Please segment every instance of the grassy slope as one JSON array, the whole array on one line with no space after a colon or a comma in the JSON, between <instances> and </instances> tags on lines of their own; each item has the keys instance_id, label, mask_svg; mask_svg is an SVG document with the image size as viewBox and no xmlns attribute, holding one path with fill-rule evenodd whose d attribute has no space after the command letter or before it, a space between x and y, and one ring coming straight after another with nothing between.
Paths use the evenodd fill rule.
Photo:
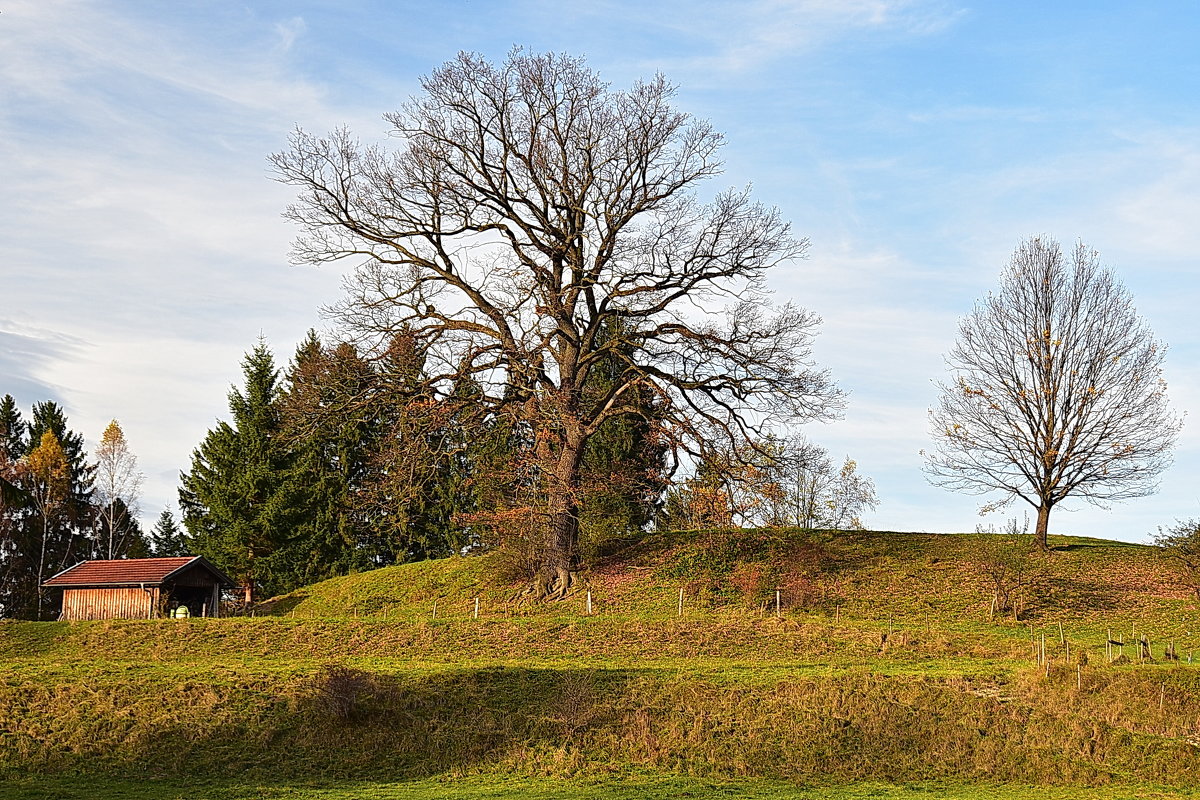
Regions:
<instances>
[{"instance_id":1,"label":"grassy slope","mask_svg":"<svg viewBox=\"0 0 1200 800\"><path fill-rule=\"evenodd\" d=\"M753 779L771 797L770 781L909 781L921 779L1049 784L1194 784L1200 777L1200 674L1185 663L1104 666L1107 631L1149 634L1157 656L1169 640L1185 655L1200 644L1200 621L1194 601L1167 580L1149 548L1094 540L1062 540L1038 568L1038 599L1022 623L988 621L990 591L977 559L983 537L852 533L834 538L791 534L677 535L648 539L607 560L587 576L596 614L583 616L584 594L545 608L518 605L512 588L493 588L486 559L456 559L390 568L325 582L268 603L255 619L0 625L0 771L134 773L170 781L186 775L272 782L279 774L315 779L383 780L476 775L572 776L593 782L661 775ZM1048 676L1031 665L1030 628L1057 657ZM1059 639L1059 622L1072 648L1071 664ZM772 608L775 586L781 586L781 617ZM1082 671L1074 663L1081 650L1091 657ZM677 616L678 589L685 589L684 614Z\"/></svg>"}]
</instances>

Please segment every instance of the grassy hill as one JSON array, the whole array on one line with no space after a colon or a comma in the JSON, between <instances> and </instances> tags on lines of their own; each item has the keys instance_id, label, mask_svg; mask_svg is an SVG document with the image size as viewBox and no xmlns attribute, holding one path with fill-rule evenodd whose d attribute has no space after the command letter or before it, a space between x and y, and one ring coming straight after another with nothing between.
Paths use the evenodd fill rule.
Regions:
<instances>
[{"instance_id":1,"label":"grassy hill","mask_svg":"<svg viewBox=\"0 0 1200 800\"><path fill-rule=\"evenodd\" d=\"M200 781L210 796L361 797L366 787L398 786L395 796L435 796L449 785L462 796L587 796L598 787L642 786L633 796L700 796L729 790L742 796L793 797L798 785L826 787L804 796L851 797L873 785L879 796L999 796L995 784L1057 787L1050 796L1073 796L1065 787L1109 787L1102 796L1177 796L1200 779L1200 675L1189 656L1200 649L1200 610L1149 547L1086 539L1052 538L1053 552L1024 564L1026 607L1019 620L991 614L996 537L887 533L748 532L672 533L629 543L588 571L579 593L551 605L523 603L519 584L501 582L502 566L489 557L457 558L396 567L330 580L262 604L249 619L0 624L0 777L18 797L81 796L128 796L138 786L193 797ZM1150 660L1132 642L1144 635L1150 643Z\"/></svg>"}]
</instances>

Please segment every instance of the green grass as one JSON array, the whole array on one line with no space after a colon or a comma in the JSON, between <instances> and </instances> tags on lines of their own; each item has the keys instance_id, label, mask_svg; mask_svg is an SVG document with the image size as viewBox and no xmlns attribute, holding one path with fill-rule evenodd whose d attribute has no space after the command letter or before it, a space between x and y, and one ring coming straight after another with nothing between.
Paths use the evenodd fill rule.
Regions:
<instances>
[{"instance_id":1,"label":"green grass","mask_svg":"<svg viewBox=\"0 0 1200 800\"><path fill-rule=\"evenodd\" d=\"M253 619L0 624L0 777L13 797L624 797L1171 797L1200 781L1200 672L1185 657L1200 641L1197 606L1145 546L1052 537L1055 552L1040 559L1028 613L1019 621L989 618L990 589L980 561L981 536L862 533L835 536L791 531L681 534L646 538L587 572L584 590L558 604L519 603L519 587L495 584L487 558L457 558L384 569L324 582L261 605ZM1107 665L1104 656L1108 633L1149 633L1158 663ZM1034 666L1032 645L1045 635L1052 660L1049 673ZM1173 640L1186 662L1162 662L1162 646ZM584 615L585 590L592 591L595 614Z\"/></svg>"},{"instance_id":2,"label":"green grass","mask_svg":"<svg viewBox=\"0 0 1200 800\"><path fill-rule=\"evenodd\" d=\"M684 616L709 616L720 611L757 614L781 587L783 607L798 618L844 617L866 625L932 625L949 630L997 630L987 619L990 596L980 554L989 535L851 532L834 535L787 532L691 532L651 536L602 562L584 576L597 613L657 622L676 617L678 589L685 588ZM1169 581L1169 570L1148 546L1076 537L1050 537L1053 553L1038 560L1037 599L1022 621L1036 625L1055 625L1065 619L1100 638L1108 628L1127 633L1140 627L1160 637L1186 641L1200 652L1200 617L1189 591ZM477 596L483 618L531 616L578 619L585 603L585 591L549 609L518 604L513 587L489 583L486 559L454 558L378 570L327 581L275 599L259 610L263 613L301 618L384 617L409 622L434 620L434 602L439 619L471 618Z\"/></svg>"}]
</instances>

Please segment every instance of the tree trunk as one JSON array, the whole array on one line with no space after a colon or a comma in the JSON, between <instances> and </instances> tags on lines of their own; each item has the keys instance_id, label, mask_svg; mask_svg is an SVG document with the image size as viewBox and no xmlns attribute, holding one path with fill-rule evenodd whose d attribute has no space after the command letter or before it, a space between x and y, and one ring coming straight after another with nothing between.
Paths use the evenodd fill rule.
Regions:
<instances>
[{"instance_id":1,"label":"tree trunk","mask_svg":"<svg viewBox=\"0 0 1200 800\"><path fill-rule=\"evenodd\" d=\"M549 487L549 516L547 520L538 589L538 593L543 599L554 600L564 598L574 585L579 563L579 512L578 493L582 446L576 437L567 436L558 457Z\"/></svg>"},{"instance_id":2,"label":"tree trunk","mask_svg":"<svg viewBox=\"0 0 1200 800\"><path fill-rule=\"evenodd\" d=\"M42 527L42 533L35 591L36 591L36 619L40 622L42 618L43 596L43 588L42 586L44 571L46 547L48 535L48 521L46 512L43 512Z\"/></svg>"},{"instance_id":3,"label":"tree trunk","mask_svg":"<svg viewBox=\"0 0 1200 800\"><path fill-rule=\"evenodd\" d=\"M251 546L247 548L247 567L245 571L243 588L244 604L247 609L253 604L254 564L254 548Z\"/></svg>"},{"instance_id":4,"label":"tree trunk","mask_svg":"<svg viewBox=\"0 0 1200 800\"><path fill-rule=\"evenodd\" d=\"M561 599L566 596L575 583L575 575L578 568L578 511L576 502L570 502L563 507L552 511L548 523L547 539L542 568L540 594L547 600Z\"/></svg>"},{"instance_id":5,"label":"tree trunk","mask_svg":"<svg viewBox=\"0 0 1200 800\"><path fill-rule=\"evenodd\" d=\"M1043 502L1038 508L1038 514L1035 535L1037 546L1044 551L1048 551L1048 520L1051 506Z\"/></svg>"}]
</instances>

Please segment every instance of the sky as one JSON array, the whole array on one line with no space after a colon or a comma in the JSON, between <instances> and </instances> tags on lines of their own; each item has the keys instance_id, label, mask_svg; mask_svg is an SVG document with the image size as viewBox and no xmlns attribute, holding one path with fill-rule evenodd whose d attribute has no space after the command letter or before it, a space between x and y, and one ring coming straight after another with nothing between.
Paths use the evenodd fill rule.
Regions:
<instances>
[{"instance_id":1,"label":"sky","mask_svg":"<svg viewBox=\"0 0 1200 800\"><path fill-rule=\"evenodd\" d=\"M1089 244L1124 282L1153 332L1169 345L1165 373L1173 406L1180 414L1200 414L1200 328L1193 323L1200 278L1200 5L1193 2L942 2L938 0L783 0L561 3L538 0L410 2L3 0L0 4L0 395L12 393L25 412L40 399L58 401L92 450L110 418L119 420L146 476L141 504L144 525L175 504L179 473L208 429L228 414L227 393L241 379L240 358L263 336L284 363L308 329L327 327L319 308L339 300L342 268L289 266L289 243L298 232L280 217L291 191L271 179L266 160L297 126L319 134L345 124L366 143L387 140L383 116L419 90L419 78L465 49L499 62L513 46L578 55L616 88L661 72L678 87L677 106L725 133L724 169L711 188L752 186L756 199L777 208L811 244L808 258L779 266L769 282L778 302L791 300L824 318L814 355L850 395L843 419L802 432L874 479L881 504L864 522L880 530L954 532L1023 517L1020 506L981 518L980 499L932 487L922 474L920 450L930 447L927 418L960 319L992 288L1017 243L1036 234ZM1069 503L1051 516L1052 531L1141 542L1179 518L1200 517L1200 439L1191 417L1157 495L1102 508Z\"/></svg>"}]
</instances>

